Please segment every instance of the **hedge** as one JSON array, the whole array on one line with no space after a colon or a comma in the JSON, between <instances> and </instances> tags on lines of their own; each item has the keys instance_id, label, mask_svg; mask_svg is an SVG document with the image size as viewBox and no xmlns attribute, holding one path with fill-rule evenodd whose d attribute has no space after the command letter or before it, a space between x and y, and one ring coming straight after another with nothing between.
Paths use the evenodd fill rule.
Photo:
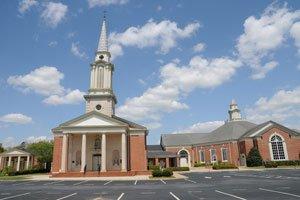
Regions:
<instances>
[{"instance_id":1,"label":"hedge","mask_svg":"<svg viewBox=\"0 0 300 200\"><path fill-rule=\"evenodd\" d=\"M266 168L277 168L277 166L296 166L300 165L300 160L292 160L288 161L264 161L263 163L265 167Z\"/></svg>"},{"instance_id":2,"label":"hedge","mask_svg":"<svg viewBox=\"0 0 300 200\"><path fill-rule=\"evenodd\" d=\"M159 170L160 168L160 166L156 165L150 165L148 166L149 170Z\"/></svg>"},{"instance_id":3,"label":"hedge","mask_svg":"<svg viewBox=\"0 0 300 200\"><path fill-rule=\"evenodd\" d=\"M167 169L159 170L161 169L157 170L158 169L152 171L152 176L155 177L171 177L173 175L173 171L169 169Z\"/></svg>"},{"instance_id":4,"label":"hedge","mask_svg":"<svg viewBox=\"0 0 300 200\"><path fill-rule=\"evenodd\" d=\"M170 169L172 171L189 171L190 170L189 167L170 167L166 169Z\"/></svg>"},{"instance_id":5,"label":"hedge","mask_svg":"<svg viewBox=\"0 0 300 200\"><path fill-rule=\"evenodd\" d=\"M196 163L195 162L194 167L202 167L206 166L205 163L201 163L197 162L199 163Z\"/></svg>"},{"instance_id":6,"label":"hedge","mask_svg":"<svg viewBox=\"0 0 300 200\"><path fill-rule=\"evenodd\" d=\"M219 164L215 164L211 167L216 170L221 169L235 169L238 167L233 164L229 163L217 163Z\"/></svg>"},{"instance_id":7,"label":"hedge","mask_svg":"<svg viewBox=\"0 0 300 200\"><path fill-rule=\"evenodd\" d=\"M47 169L37 168L27 170L19 171L14 171L12 167L5 167L0 173L0 175L5 176L9 176L24 175L38 173L46 173L47 171Z\"/></svg>"}]
</instances>

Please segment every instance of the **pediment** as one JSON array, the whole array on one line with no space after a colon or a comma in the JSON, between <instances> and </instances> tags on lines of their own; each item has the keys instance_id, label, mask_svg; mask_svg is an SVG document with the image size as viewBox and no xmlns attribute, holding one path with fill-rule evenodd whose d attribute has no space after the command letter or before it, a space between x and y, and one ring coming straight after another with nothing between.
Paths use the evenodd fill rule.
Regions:
<instances>
[{"instance_id":1,"label":"pediment","mask_svg":"<svg viewBox=\"0 0 300 200\"><path fill-rule=\"evenodd\" d=\"M81 120L77 122L70 124L72 126L112 126L119 125L115 123L106 119L102 119L99 117L93 116L91 117L90 117L86 119Z\"/></svg>"}]
</instances>

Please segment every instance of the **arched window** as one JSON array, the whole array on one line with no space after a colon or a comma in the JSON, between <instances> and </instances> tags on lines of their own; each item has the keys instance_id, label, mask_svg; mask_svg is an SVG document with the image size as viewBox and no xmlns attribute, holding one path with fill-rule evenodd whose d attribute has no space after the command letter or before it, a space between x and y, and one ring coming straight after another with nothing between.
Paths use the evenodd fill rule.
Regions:
<instances>
[{"instance_id":1,"label":"arched window","mask_svg":"<svg viewBox=\"0 0 300 200\"><path fill-rule=\"evenodd\" d=\"M180 157L186 157L187 159L188 155L187 151L183 150L182 149L179 153Z\"/></svg>"},{"instance_id":2,"label":"arched window","mask_svg":"<svg viewBox=\"0 0 300 200\"><path fill-rule=\"evenodd\" d=\"M273 135L270 140L271 147L272 153L271 151L273 158L273 160L285 160L286 158L284 142L282 138L278 135Z\"/></svg>"}]
</instances>

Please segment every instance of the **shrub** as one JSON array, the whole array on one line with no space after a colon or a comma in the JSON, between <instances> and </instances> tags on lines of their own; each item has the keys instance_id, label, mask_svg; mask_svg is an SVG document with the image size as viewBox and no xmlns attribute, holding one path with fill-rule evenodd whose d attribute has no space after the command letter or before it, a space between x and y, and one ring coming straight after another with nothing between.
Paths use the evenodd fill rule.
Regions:
<instances>
[{"instance_id":1,"label":"shrub","mask_svg":"<svg viewBox=\"0 0 300 200\"><path fill-rule=\"evenodd\" d=\"M246 162L248 167L250 167L261 166L262 164L262 158L258 149L254 147L253 147L248 154L246 158Z\"/></svg>"},{"instance_id":2,"label":"shrub","mask_svg":"<svg viewBox=\"0 0 300 200\"><path fill-rule=\"evenodd\" d=\"M205 163L203 163L197 162L199 163L196 163L195 162L194 167L204 167L205 165Z\"/></svg>"},{"instance_id":3,"label":"shrub","mask_svg":"<svg viewBox=\"0 0 300 200\"><path fill-rule=\"evenodd\" d=\"M167 177L171 177L173 175L173 171L169 169L164 169L162 172L162 176Z\"/></svg>"},{"instance_id":4,"label":"shrub","mask_svg":"<svg viewBox=\"0 0 300 200\"><path fill-rule=\"evenodd\" d=\"M150 165L148 166L149 170L159 170L160 168L160 166L156 165Z\"/></svg>"},{"instance_id":5,"label":"shrub","mask_svg":"<svg viewBox=\"0 0 300 200\"><path fill-rule=\"evenodd\" d=\"M300 165L300 160L291 160L287 161L275 161L278 166L295 166Z\"/></svg>"},{"instance_id":6,"label":"shrub","mask_svg":"<svg viewBox=\"0 0 300 200\"><path fill-rule=\"evenodd\" d=\"M6 166L8 167L3 168L0 174L2 176L8 176L14 172L13 168L10 166Z\"/></svg>"},{"instance_id":7,"label":"shrub","mask_svg":"<svg viewBox=\"0 0 300 200\"><path fill-rule=\"evenodd\" d=\"M190 170L189 167L168 167L170 168L166 168L171 170L174 171L189 171Z\"/></svg>"},{"instance_id":8,"label":"shrub","mask_svg":"<svg viewBox=\"0 0 300 200\"><path fill-rule=\"evenodd\" d=\"M265 168L277 168L278 165L277 162L271 161L265 161L264 164Z\"/></svg>"},{"instance_id":9,"label":"shrub","mask_svg":"<svg viewBox=\"0 0 300 200\"><path fill-rule=\"evenodd\" d=\"M221 169L235 169L238 167L231 163L217 163L219 164L215 164L211 167L216 170Z\"/></svg>"},{"instance_id":10,"label":"shrub","mask_svg":"<svg viewBox=\"0 0 300 200\"><path fill-rule=\"evenodd\" d=\"M159 168L158 170L153 170L152 172L152 176L155 177L161 177L162 176L162 172Z\"/></svg>"}]
</instances>

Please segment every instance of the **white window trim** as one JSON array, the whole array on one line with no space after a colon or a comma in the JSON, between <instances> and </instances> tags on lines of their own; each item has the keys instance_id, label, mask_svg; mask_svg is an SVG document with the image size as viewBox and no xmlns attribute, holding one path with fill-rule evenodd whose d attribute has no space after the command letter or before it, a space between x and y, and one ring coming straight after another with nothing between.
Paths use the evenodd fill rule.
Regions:
<instances>
[{"instance_id":1,"label":"white window trim","mask_svg":"<svg viewBox=\"0 0 300 200\"><path fill-rule=\"evenodd\" d=\"M221 148L221 152L222 162L228 162L228 152L228 148ZM224 161L223 154L223 150L227 150L227 159L225 160Z\"/></svg>"},{"instance_id":2,"label":"white window trim","mask_svg":"<svg viewBox=\"0 0 300 200\"><path fill-rule=\"evenodd\" d=\"M271 159L271 161L283 161L288 160L288 155L287 150L286 143L283 136L279 134L276 132L274 133L269 137L269 142L268 140L269 146L269 151ZM274 159L273 154L271 140L272 137L276 135L279 135L277 136L281 137L284 151L285 159Z\"/></svg>"},{"instance_id":3,"label":"white window trim","mask_svg":"<svg viewBox=\"0 0 300 200\"><path fill-rule=\"evenodd\" d=\"M211 163L216 163L217 161L217 154L216 149L210 149L210 159ZM212 155L211 151L214 150L215 150L215 153L216 161L213 161L212 159Z\"/></svg>"},{"instance_id":4,"label":"white window trim","mask_svg":"<svg viewBox=\"0 0 300 200\"><path fill-rule=\"evenodd\" d=\"M191 157L189 151L185 148L184 147L180 149L177 153L177 155L180 155L180 152L183 150L187 152L188 156L188 167L191 167Z\"/></svg>"},{"instance_id":5,"label":"white window trim","mask_svg":"<svg viewBox=\"0 0 300 200\"><path fill-rule=\"evenodd\" d=\"M205 163L205 150L201 149L199 151L199 162L201 163ZM203 152L203 157L204 155L203 160L202 162L201 159L202 161L201 157L202 159L201 152Z\"/></svg>"}]
</instances>

